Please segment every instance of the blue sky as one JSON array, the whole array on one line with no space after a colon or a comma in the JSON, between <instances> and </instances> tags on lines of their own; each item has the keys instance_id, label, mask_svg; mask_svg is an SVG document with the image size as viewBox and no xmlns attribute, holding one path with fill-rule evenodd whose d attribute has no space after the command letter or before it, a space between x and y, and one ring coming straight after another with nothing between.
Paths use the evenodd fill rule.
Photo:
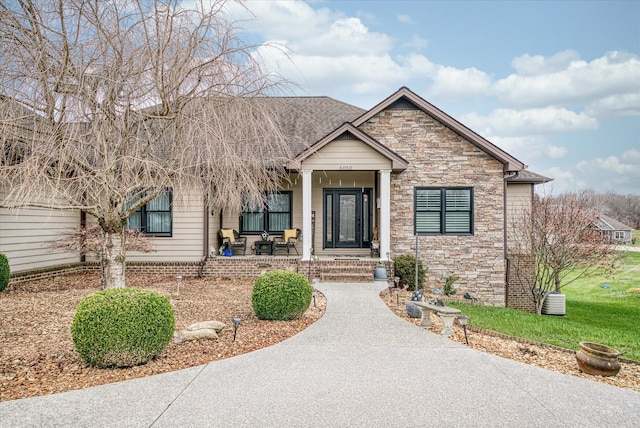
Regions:
<instances>
[{"instance_id":1,"label":"blue sky","mask_svg":"<svg viewBox=\"0 0 640 428\"><path fill-rule=\"evenodd\" d=\"M529 165L529 169L556 179L544 190L555 192L584 189L640 194L640 1L512 1L492 2L470 1L247 1L246 5L255 18L243 23L246 38L258 43L274 42L282 45L280 50L264 46L257 50L269 69L297 83L296 95L326 95L365 108L370 108L402 86L406 86L483 136Z\"/></svg>"}]
</instances>

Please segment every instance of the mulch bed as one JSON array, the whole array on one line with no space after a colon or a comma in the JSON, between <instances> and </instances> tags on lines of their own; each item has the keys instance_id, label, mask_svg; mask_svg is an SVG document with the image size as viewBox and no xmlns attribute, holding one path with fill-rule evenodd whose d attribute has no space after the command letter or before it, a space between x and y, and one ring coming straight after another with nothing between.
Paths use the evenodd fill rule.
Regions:
<instances>
[{"instance_id":1,"label":"mulch bed","mask_svg":"<svg viewBox=\"0 0 640 428\"><path fill-rule=\"evenodd\" d=\"M193 323L208 320L222 321L227 325L219 334L218 341L206 340L171 343L164 354L144 365L118 369L99 369L86 365L75 352L70 331L76 307L82 298L99 289L99 277L94 274L75 274L10 286L0 294L0 401L50 394L162 373L199 365L253 351L282 341L303 330L322 316L326 305L326 300L322 294L316 294L316 306L312 305L302 317L293 321L263 321L256 318L251 305L252 280L246 279L212 279L182 278L178 294L176 277L129 275L127 279L129 285L157 291L169 297L175 309L176 329L182 329ZM242 320L234 343L232 320L235 316Z\"/></svg>"},{"instance_id":2,"label":"mulch bed","mask_svg":"<svg viewBox=\"0 0 640 428\"><path fill-rule=\"evenodd\" d=\"M287 322L258 320L254 315L251 305L252 279L214 278L210 279L182 278L179 290L175 277L140 275L128 275L128 284L157 291L169 297L175 309L176 329L182 329L192 323L208 320L218 320L226 324L217 341L209 340L171 343L164 354L145 365L119 369L100 369L88 366L76 354L71 337L70 328L77 304L87 295L100 289L98 275L85 273L58 277L10 286L0 294L0 401L50 394L162 373L199 365L253 351L282 341L303 330L322 316L326 307L326 299L318 292L315 297L316 303L299 319ZM574 352L493 335L489 332L468 330L469 346L483 351L568 374L640 391L640 364L623 361L621 372L615 377L592 376L580 372L575 361ZM385 291L380 297L395 314L417 325L419 320L407 317L404 303L410 292L400 296L401 305L397 306L395 295L391 299ZM235 316L242 320L234 343L232 320ZM464 335L460 327L456 327L456 334L450 338L464 344ZM441 324L438 318L433 316L434 333L439 333Z\"/></svg>"},{"instance_id":3,"label":"mulch bed","mask_svg":"<svg viewBox=\"0 0 640 428\"><path fill-rule=\"evenodd\" d=\"M518 338L511 338L505 335L477 328L472 325L467 325L467 336L470 347L478 350L565 374L584 378L618 387L627 388L640 392L640 363L627 360L621 360L621 369L618 375L611 377L597 376L584 373L578 368L575 356L575 351L534 342ZM410 318L407 314L404 302L410 299L411 291L401 289L398 298L394 293L391 297L386 289L379 295L385 304L398 316L416 325L420 322L419 318ZM455 333L449 339L465 344L464 330L454 322ZM442 323L437 315L432 314L433 332L439 334L442 328Z\"/></svg>"}]
</instances>

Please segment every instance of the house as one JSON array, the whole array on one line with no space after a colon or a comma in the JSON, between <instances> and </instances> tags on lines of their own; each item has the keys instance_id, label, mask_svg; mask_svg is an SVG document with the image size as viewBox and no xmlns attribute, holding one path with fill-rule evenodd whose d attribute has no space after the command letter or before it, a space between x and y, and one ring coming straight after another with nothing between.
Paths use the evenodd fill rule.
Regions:
<instances>
[{"instance_id":1,"label":"house","mask_svg":"<svg viewBox=\"0 0 640 428\"><path fill-rule=\"evenodd\" d=\"M604 236L608 238L610 242L621 244L631 244L632 240L632 228L610 217L603 214L597 214L596 226Z\"/></svg>"},{"instance_id":2,"label":"house","mask_svg":"<svg viewBox=\"0 0 640 428\"><path fill-rule=\"evenodd\" d=\"M327 97L291 97L278 99L291 107L279 121L286 133L307 144L296 144L279 192L266 196L267 206L246 206L242 212L212 212L198 193L173 199L169 191L132 221L138 227L146 223L146 231L153 236L157 252L147 254L128 254L128 269L154 269L172 273L224 275L258 274L266 269L279 268L294 269L314 277L347 281L360 270L368 278L378 260L386 262L401 254L418 254L428 271L427 287L436 288L451 274L461 276L456 288L476 294L485 304L518 306L518 297L508 298L508 218L522 206L530 206L534 185L550 180L528 171L526 165L428 102L407 88L403 87L370 109L364 110ZM81 212L49 214L36 210L15 214L0 210L0 251L8 255L14 273L79 260L72 255L45 256L41 245L70 223L80 222ZM218 256L219 229L236 229L247 241L247 256L264 230L274 237L290 227L303 231L297 249L301 255L292 257ZM31 219L40 225L36 234L25 219ZM375 239L378 252L372 261L370 247Z\"/></svg>"}]
</instances>

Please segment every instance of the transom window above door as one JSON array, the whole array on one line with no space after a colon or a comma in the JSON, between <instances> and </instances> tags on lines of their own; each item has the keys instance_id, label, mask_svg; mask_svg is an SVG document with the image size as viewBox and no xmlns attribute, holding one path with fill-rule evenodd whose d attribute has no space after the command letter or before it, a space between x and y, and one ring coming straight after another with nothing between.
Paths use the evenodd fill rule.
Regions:
<instances>
[{"instance_id":1,"label":"transom window above door","mask_svg":"<svg viewBox=\"0 0 640 428\"><path fill-rule=\"evenodd\" d=\"M269 193L265 195L264 204L245 204L240 219L240 233L249 234L259 234L266 230L269 234L282 233L286 229L291 229L292 217L292 191L283 191L276 193Z\"/></svg>"}]
</instances>

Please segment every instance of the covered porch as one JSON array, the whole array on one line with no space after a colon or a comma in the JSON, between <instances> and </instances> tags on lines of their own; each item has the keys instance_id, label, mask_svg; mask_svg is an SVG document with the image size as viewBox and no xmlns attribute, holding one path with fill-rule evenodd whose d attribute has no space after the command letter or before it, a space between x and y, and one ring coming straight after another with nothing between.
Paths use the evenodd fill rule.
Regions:
<instances>
[{"instance_id":1,"label":"covered porch","mask_svg":"<svg viewBox=\"0 0 640 428\"><path fill-rule=\"evenodd\" d=\"M391 220L391 174L406 169L408 162L392 151L349 123L343 125L296 157L289 165L290 170L297 172L301 182L302 261L310 261L314 256L329 258L342 256L351 257L375 256L378 261L389 261L391 254L390 224Z\"/></svg>"}]
</instances>

